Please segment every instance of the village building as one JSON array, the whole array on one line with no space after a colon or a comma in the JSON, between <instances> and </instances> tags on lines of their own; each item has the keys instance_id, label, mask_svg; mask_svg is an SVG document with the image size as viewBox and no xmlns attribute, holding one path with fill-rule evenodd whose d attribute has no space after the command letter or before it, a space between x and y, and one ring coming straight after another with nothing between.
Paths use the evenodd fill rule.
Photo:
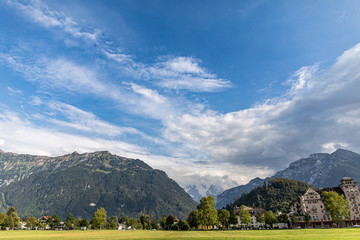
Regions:
<instances>
[{"instance_id":1,"label":"village building","mask_svg":"<svg viewBox=\"0 0 360 240\"><path fill-rule=\"evenodd\" d=\"M350 202L352 207L350 211L350 215L351 219L348 221L346 221L346 225L349 226L360 224L360 215L359 211L360 207L360 200L358 183L354 182L354 180L350 177L345 177L341 180L341 184L337 187L330 188L316 189L309 188L304 195L301 196L296 200L289 205L291 215L294 215L298 218L300 226L305 227L305 215L308 214L311 218L311 223L309 227L318 228L328 227L332 227L333 225L332 219L329 211L326 209L322 200L322 193L325 191L334 191L343 196Z\"/></svg>"}]
</instances>

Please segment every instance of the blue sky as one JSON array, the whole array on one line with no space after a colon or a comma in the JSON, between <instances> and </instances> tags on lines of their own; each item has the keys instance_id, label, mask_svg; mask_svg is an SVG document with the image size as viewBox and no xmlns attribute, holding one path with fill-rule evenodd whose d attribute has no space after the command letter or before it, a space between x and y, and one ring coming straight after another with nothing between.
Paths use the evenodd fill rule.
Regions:
<instances>
[{"instance_id":1,"label":"blue sky","mask_svg":"<svg viewBox=\"0 0 360 240\"><path fill-rule=\"evenodd\" d=\"M81 152L104 150L127 157L142 159L153 167L164 170L183 186L194 183L215 183L225 188L246 182L254 177L266 177L297 159L316 152L331 152L340 147L360 152L359 94L360 52L358 23L360 18L358 1L119 1L67 1L1 1L0 6L0 148L5 151L56 156L76 151Z\"/></svg>"}]
</instances>

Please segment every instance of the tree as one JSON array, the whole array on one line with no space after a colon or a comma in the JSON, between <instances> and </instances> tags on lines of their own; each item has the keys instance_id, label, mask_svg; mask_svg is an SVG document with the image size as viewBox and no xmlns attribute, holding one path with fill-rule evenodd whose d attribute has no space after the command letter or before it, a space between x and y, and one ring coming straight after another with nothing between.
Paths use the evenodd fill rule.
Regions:
<instances>
[{"instance_id":1,"label":"tree","mask_svg":"<svg viewBox=\"0 0 360 240\"><path fill-rule=\"evenodd\" d=\"M264 214L260 213L259 212L256 216L256 221L259 223L265 223L265 218Z\"/></svg>"},{"instance_id":2,"label":"tree","mask_svg":"<svg viewBox=\"0 0 360 240\"><path fill-rule=\"evenodd\" d=\"M24 225L28 228L32 229L36 227L38 223L37 219L35 218L37 217L32 216L34 217L26 217L22 220L27 223Z\"/></svg>"},{"instance_id":3,"label":"tree","mask_svg":"<svg viewBox=\"0 0 360 240\"><path fill-rule=\"evenodd\" d=\"M61 222L61 220L59 216L55 214L56 215L52 215L49 223L50 224L50 228L51 227L59 226Z\"/></svg>"},{"instance_id":4,"label":"tree","mask_svg":"<svg viewBox=\"0 0 360 240\"><path fill-rule=\"evenodd\" d=\"M84 227L88 228L90 224L88 220L85 218L81 220L79 224L80 227Z\"/></svg>"},{"instance_id":5,"label":"tree","mask_svg":"<svg viewBox=\"0 0 360 240\"><path fill-rule=\"evenodd\" d=\"M167 229L166 228L166 224L167 216L165 215L161 218L160 223L160 225L163 230Z\"/></svg>"},{"instance_id":6,"label":"tree","mask_svg":"<svg viewBox=\"0 0 360 240\"><path fill-rule=\"evenodd\" d=\"M311 216L307 213L306 212L304 218L307 226L308 228L309 224L313 221L312 220Z\"/></svg>"},{"instance_id":7,"label":"tree","mask_svg":"<svg viewBox=\"0 0 360 240\"><path fill-rule=\"evenodd\" d=\"M13 229L19 226L20 218L18 216L14 207L10 207L8 211L7 212L7 217L5 221L5 226L11 228L9 229Z\"/></svg>"},{"instance_id":8,"label":"tree","mask_svg":"<svg viewBox=\"0 0 360 240\"><path fill-rule=\"evenodd\" d=\"M138 227L138 223L137 219L133 218L130 218L128 221L128 222L126 226L129 227L140 229ZM141 227L142 229L142 226Z\"/></svg>"},{"instance_id":9,"label":"tree","mask_svg":"<svg viewBox=\"0 0 360 240\"><path fill-rule=\"evenodd\" d=\"M107 229L116 229L119 227L118 218L116 216L112 216L114 217L109 218L106 225Z\"/></svg>"},{"instance_id":10,"label":"tree","mask_svg":"<svg viewBox=\"0 0 360 240\"><path fill-rule=\"evenodd\" d=\"M265 213L265 222L268 226L269 224L272 229L274 223L278 223L278 220L275 214L270 210L266 212Z\"/></svg>"},{"instance_id":11,"label":"tree","mask_svg":"<svg viewBox=\"0 0 360 240\"><path fill-rule=\"evenodd\" d=\"M74 223L75 219L74 217L70 212L67 217L65 222L65 226L68 228L72 228L74 227Z\"/></svg>"},{"instance_id":12,"label":"tree","mask_svg":"<svg viewBox=\"0 0 360 240\"><path fill-rule=\"evenodd\" d=\"M190 229L190 226L188 222L186 221L180 220L178 224L178 226L179 230L183 230L185 231Z\"/></svg>"},{"instance_id":13,"label":"tree","mask_svg":"<svg viewBox=\"0 0 360 240\"><path fill-rule=\"evenodd\" d=\"M292 223L293 227L297 227L295 226L297 225L299 221L297 217L294 215L292 215L291 218L291 225Z\"/></svg>"},{"instance_id":14,"label":"tree","mask_svg":"<svg viewBox=\"0 0 360 240\"><path fill-rule=\"evenodd\" d=\"M155 216L154 216L151 221L150 223L151 229L155 229L158 230L159 229L159 225L158 224Z\"/></svg>"},{"instance_id":15,"label":"tree","mask_svg":"<svg viewBox=\"0 0 360 240\"><path fill-rule=\"evenodd\" d=\"M103 207L99 207L95 213L94 212L93 218L91 223L93 228L100 229L105 226L107 217L107 213L105 209Z\"/></svg>"},{"instance_id":16,"label":"tree","mask_svg":"<svg viewBox=\"0 0 360 240\"><path fill-rule=\"evenodd\" d=\"M344 223L344 219L350 219L350 212L351 206L350 202L343 197L341 196L337 193L333 191L328 192L324 191L326 192L323 192L323 201L325 208L329 211L333 221L339 226L340 224Z\"/></svg>"},{"instance_id":17,"label":"tree","mask_svg":"<svg viewBox=\"0 0 360 240\"><path fill-rule=\"evenodd\" d=\"M188 218L187 217L187 221L189 224L190 228L193 228L198 229L200 223L199 222L199 218L198 211L194 210L190 212Z\"/></svg>"},{"instance_id":18,"label":"tree","mask_svg":"<svg viewBox=\"0 0 360 240\"><path fill-rule=\"evenodd\" d=\"M5 213L0 213L0 226L3 227L4 227L6 222L7 216L7 214Z\"/></svg>"},{"instance_id":19,"label":"tree","mask_svg":"<svg viewBox=\"0 0 360 240\"><path fill-rule=\"evenodd\" d=\"M225 209L221 209L218 213L218 217L219 221L221 224L223 228L228 229L229 227L229 223L230 213L229 211Z\"/></svg>"},{"instance_id":20,"label":"tree","mask_svg":"<svg viewBox=\"0 0 360 240\"><path fill-rule=\"evenodd\" d=\"M128 225L129 217L127 216L123 216L125 217L121 217L119 220L119 223L122 224Z\"/></svg>"},{"instance_id":21,"label":"tree","mask_svg":"<svg viewBox=\"0 0 360 240\"><path fill-rule=\"evenodd\" d=\"M172 225L173 225L175 221L175 217L173 215L169 215L166 219L166 226L165 228L169 230L170 230Z\"/></svg>"},{"instance_id":22,"label":"tree","mask_svg":"<svg viewBox=\"0 0 360 240\"><path fill-rule=\"evenodd\" d=\"M289 223L289 219L287 214L282 213L282 215L281 213L278 217L278 221L281 223Z\"/></svg>"},{"instance_id":23,"label":"tree","mask_svg":"<svg viewBox=\"0 0 360 240\"><path fill-rule=\"evenodd\" d=\"M241 224L243 224L247 227L251 221L251 216L249 212L243 204L240 209L239 216L240 216L240 220Z\"/></svg>"},{"instance_id":24,"label":"tree","mask_svg":"<svg viewBox=\"0 0 360 240\"><path fill-rule=\"evenodd\" d=\"M214 226L218 221L218 217L217 212L215 208L215 201L214 197L210 195L211 196L205 197L204 197L200 200L200 204L197 206L199 217L200 222L203 227L206 227L206 229L209 229L209 226Z\"/></svg>"},{"instance_id":25,"label":"tree","mask_svg":"<svg viewBox=\"0 0 360 240\"><path fill-rule=\"evenodd\" d=\"M238 219L235 213L233 213L230 215L229 222L229 223L233 225L237 225L238 223Z\"/></svg>"},{"instance_id":26,"label":"tree","mask_svg":"<svg viewBox=\"0 0 360 240\"><path fill-rule=\"evenodd\" d=\"M143 227L143 229L149 229L151 228L150 224L151 220L149 215L146 214L142 214L140 218L140 221Z\"/></svg>"}]
</instances>

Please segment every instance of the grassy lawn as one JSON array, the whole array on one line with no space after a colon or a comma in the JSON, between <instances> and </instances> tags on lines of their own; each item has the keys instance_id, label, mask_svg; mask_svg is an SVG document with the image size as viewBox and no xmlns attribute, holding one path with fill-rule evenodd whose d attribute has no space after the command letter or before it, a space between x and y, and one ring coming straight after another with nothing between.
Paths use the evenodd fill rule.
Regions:
<instances>
[{"instance_id":1,"label":"grassy lawn","mask_svg":"<svg viewBox=\"0 0 360 240\"><path fill-rule=\"evenodd\" d=\"M276 240L283 239L350 239L360 239L360 229L351 228L347 229L312 229L280 230L227 231L146 231L124 231L108 230L96 231L92 230L84 231L0 231L0 239L89 239L87 240L96 239L210 239L214 240L229 239L272 239Z\"/></svg>"}]
</instances>

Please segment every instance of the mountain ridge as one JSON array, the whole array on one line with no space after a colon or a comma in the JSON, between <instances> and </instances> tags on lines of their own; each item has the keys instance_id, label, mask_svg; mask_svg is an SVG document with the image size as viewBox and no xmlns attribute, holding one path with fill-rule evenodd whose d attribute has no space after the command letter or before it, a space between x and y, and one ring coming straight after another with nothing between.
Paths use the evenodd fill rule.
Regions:
<instances>
[{"instance_id":1,"label":"mountain ridge","mask_svg":"<svg viewBox=\"0 0 360 240\"><path fill-rule=\"evenodd\" d=\"M196 204L191 198L174 180L169 178L164 171L153 169L144 162L138 159L131 159L111 154L107 151L80 154L76 152L56 157L39 156L26 154L0 153L0 190L1 198L0 210L5 211L7 207L13 206L17 209L20 216L39 216L45 214L57 214L64 219L70 211L75 217L85 217L90 219L96 208L102 206L107 210L109 216L123 216L138 217L144 213L160 218L165 214L173 214L178 217L185 218L191 210L196 209Z\"/></svg>"},{"instance_id":2,"label":"mountain ridge","mask_svg":"<svg viewBox=\"0 0 360 240\"><path fill-rule=\"evenodd\" d=\"M344 175L350 176L360 181L360 154L344 149L338 149L331 154L327 153L317 153L311 154L306 158L302 158L290 163L288 167L275 173L273 176L264 179L258 178L252 179L248 184L242 185L226 190L218 196L217 208L221 208L234 201L234 197L238 199L242 192L250 191L256 187L262 185L264 181L280 177L300 181L305 182L319 188L333 186L337 186Z\"/></svg>"}]
</instances>

